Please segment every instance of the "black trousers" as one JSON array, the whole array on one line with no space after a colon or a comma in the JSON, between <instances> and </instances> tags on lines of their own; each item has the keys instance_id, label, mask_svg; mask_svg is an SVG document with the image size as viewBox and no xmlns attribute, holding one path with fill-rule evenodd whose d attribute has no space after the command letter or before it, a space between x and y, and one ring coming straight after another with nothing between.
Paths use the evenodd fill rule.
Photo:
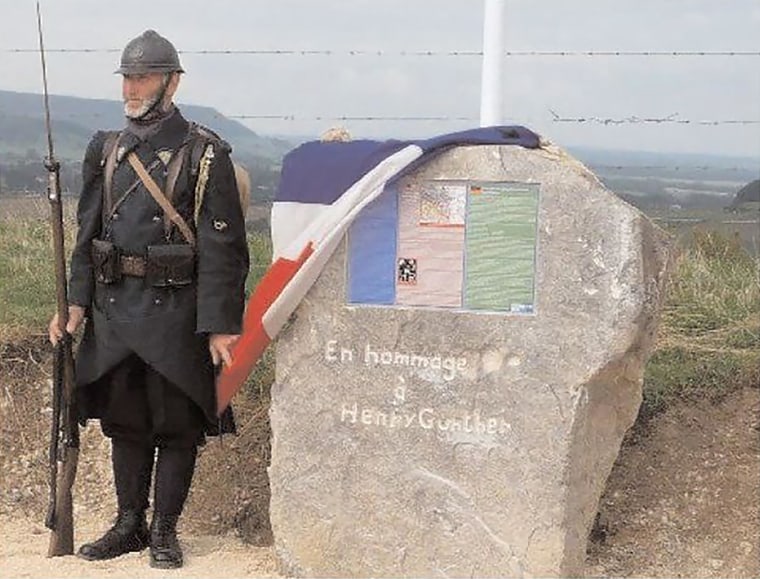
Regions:
<instances>
[{"instance_id":1,"label":"black trousers","mask_svg":"<svg viewBox=\"0 0 760 579\"><path fill-rule=\"evenodd\" d=\"M112 440L112 462L119 510L144 511L148 506L152 475L155 464L154 511L168 517L178 517L181 513L191 485L197 454L197 448L204 440L205 418L202 411L178 388L136 356L131 356L116 367L98 386L104 389L101 422L102 432Z\"/></svg>"},{"instance_id":2,"label":"black trousers","mask_svg":"<svg viewBox=\"0 0 760 579\"><path fill-rule=\"evenodd\" d=\"M123 361L98 383L98 387L104 389L100 423L103 432L107 437L160 447L188 448L203 443L206 421L202 410L177 387L134 354Z\"/></svg>"}]
</instances>

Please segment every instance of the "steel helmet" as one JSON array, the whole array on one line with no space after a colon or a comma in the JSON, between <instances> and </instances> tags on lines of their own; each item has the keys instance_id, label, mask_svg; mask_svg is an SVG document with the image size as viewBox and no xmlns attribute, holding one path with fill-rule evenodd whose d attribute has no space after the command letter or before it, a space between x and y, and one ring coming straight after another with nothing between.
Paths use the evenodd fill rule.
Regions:
<instances>
[{"instance_id":1,"label":"steel helmet","mask_svg":"<svg viewBox=\"0 0 760 579\"><path fill-rule=\"evenodd\" d=\"M149 29L130 41L125 47L122 53L120 67L116 72L124 75L131 74L143 74L155 72L161 73L184 72L180 64L178 52L170 41L153 30Z\"/></svg>"}]
</instances>

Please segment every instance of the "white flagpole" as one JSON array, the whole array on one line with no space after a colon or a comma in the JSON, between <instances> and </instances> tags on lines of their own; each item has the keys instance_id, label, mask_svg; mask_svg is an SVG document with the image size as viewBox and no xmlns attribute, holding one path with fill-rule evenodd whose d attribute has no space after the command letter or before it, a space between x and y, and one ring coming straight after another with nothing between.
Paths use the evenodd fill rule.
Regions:
<instances>
[{"instance_id":1,"label":"white flagpole","mask_svg":"<svg viewBox=\"0 0 760 579\"><path fill-rule=\"evenodd\" d=\"M484 0L483 49L481 96L480 127L498 125L502 123L502 105L503 85L502 76L504 49L503 43L504 35L504 26L505 0Z\"/></svg>"}]
</instances>

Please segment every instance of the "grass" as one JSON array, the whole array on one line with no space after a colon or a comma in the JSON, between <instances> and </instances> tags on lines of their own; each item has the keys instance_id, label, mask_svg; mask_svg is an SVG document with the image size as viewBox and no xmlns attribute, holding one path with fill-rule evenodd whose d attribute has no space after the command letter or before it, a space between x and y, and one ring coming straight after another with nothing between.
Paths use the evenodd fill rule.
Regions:
<instances>
[{"instance_id":1,"label":"grass","mask_svg":"<svg viewBox=\"0 0 760 579\"><path fill-rule=\"evenodd\" d=\"M760 386L760 257L753 257L735 236L696 228L691 244L680 252L672 273L657 344L646 368L644 383L644 398L640 414L645 419L657 414L677 399L719 399L735 389L748 385Z\"/></svg>"},{"instance_id":2,"label":"grass","mask_svg":"<svg viewBox=\"0 0 760 579\"><path fill-rule=\"evenodd\" d=\"M0 342L12 341L31 334L46 334L49 320L55 310L56 296L51 235L51 228L47 219L39 216L46 208L46 204L35 200L30 202L33 208L0 214ZM248 239L251 262L251 267L246 285L248 292L254 287L265 271L271 261L271 244L267 236L249 232ZM65 222L65 246L69 253L74 244L75 230L73 215L69 213Z\"/></svg>"},{"instance_id":3,"label":"grass","mask_svg":"<svg viewBox=\"0 0 760 579\"><path fill-rule=\"evenodd\" d=\"M670 346L656 351L650 359L645 374L644 402L641 411L644 417L650 418L667 408L676 399L691 400L708 399L716 402L738 387L750 382L754 375L751 362L752 357L746 353L727 350L705 351L679 346Z\"/></svg>"},{"instance_id":4,"label":"grass","mask_svg":"<svg viewBox=\"0 0 760 579\"><path fill-rule=\"evenodd\" d=\"M255 287L271 263L272 247L269 236L261 233L248 233L248 243L250 259L250 265L249 274L246 283L246 290L250 293Z\"/></svg>"},{"instance_id":5,"label":"grass","mask_svg":"<svg viewBox=\"0 0 760 579\"><path fill-rule=\"evenodd\" d=\"M0 220L0 341L8 341L24 335L45 333L49 319L55 308L55 282L50 227L43 219L18 221ZM70 247L73 242L73 228L69 228L66 233L66 244Z\"/></svg>"},{"instance_id":6,"label":"grass","mask_svg":"<svg viewBox=\"0 0 760 579\"><path fill-rule=\"evenodd\" d=\"M760 384L760 261L744 248L738 237L696 228L690 236L692 242L680 251L672 273L656 346L645 371L644 398L640 414L645 419L655 415L677 400L707 399L716 400L733 390L749 384ZM37 211L0 212L0 343L9 343L33 335L45 335L49 318L55 306L55 294L49 224L40 215L46 204L39 204ZM271 244L266 234L249 233L251 268L246 288L251 292L271 261ZM245 392L253 399L266 399L274 376L274 355L269 349L249 380ZM72 212L68 212L66 248L72 247L74 233Z\"/></svg>"},{"instance_id":7,"label":"grass","mask_svg":"<svg viewBox=\"0 0 760 579\"><path fill-rule=\"evenodd\" d=\"M692 243L681 256L676 274L671 285L669 299L665 312L666 326L673 332L687 336L699 335L726 327L745 319L753 313L760 311L760 297L757 259L746 252L735 238L709 231L697 230Z\"/></svg>"}]
</instances>

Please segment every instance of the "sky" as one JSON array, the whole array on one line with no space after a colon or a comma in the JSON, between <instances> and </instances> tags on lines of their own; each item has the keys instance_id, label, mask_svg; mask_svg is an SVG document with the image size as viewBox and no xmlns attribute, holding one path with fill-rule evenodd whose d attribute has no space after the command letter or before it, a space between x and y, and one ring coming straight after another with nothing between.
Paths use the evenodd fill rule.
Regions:
<instances>
[{"instance_id":1,"label":"sky","mask_svg":"<svg viewBox=\"0 0 760 579\"><path fill-rule=\"evenodd\" d=\"M335 125L345 126L355 137L417 138L479 125L482 56L468 53L482 51L484 0L132 0L118 3L101 0L41 0L50 93L96 98L120 99L120 77L114 74L124 44L147 28L154 28L177 45L185 74L176 102L210 106L229 116L273 116L286 118L240 120L260 134L317 135ZM760 0L505 0L504 49L515 54L503 56L502 123L525 125L562 146L733 155L760 157ZM34 0L0 0L0 89L29 92L41 90ZM525 53L586 52L730 52L736 55L623 56L526 54ZM332 51L328 54L201 54L208 50L255 51ZM447 120L392 120L387 117L443 117ZM343 116L380 117L385 120L331 120ZM59 52L55 49L97 49L92 52ZM632 119L659 119L664 122L628 122ZM429 56L401 54L405 52L434 52ZM581 119L624 121L616 124Z\"/></svg>"}]
</instances>

